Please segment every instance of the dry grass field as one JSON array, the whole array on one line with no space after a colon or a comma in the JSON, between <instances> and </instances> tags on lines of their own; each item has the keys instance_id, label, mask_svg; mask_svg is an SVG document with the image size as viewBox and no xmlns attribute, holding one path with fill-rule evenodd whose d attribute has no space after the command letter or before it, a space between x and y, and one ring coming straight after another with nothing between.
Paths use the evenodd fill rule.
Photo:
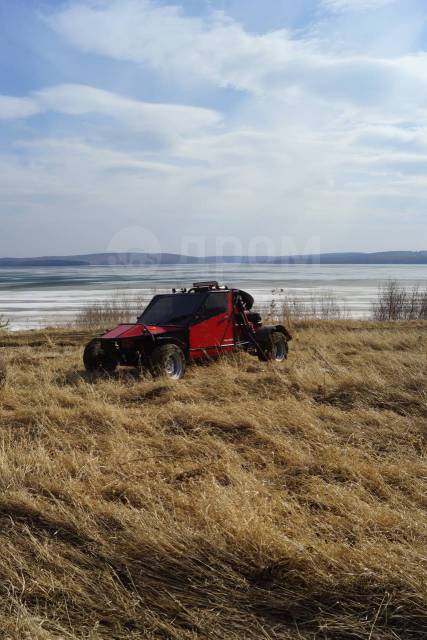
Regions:
<instances>
[{"instance_id":1,"label":"dry grass field","mask_svg":"<svg viewBox=\"0 0 427 640\"><path fill-rule=\"evenodd\" d=\"M409 640L427 638L427 323L316 322L297 323L289 359L285 365L264 364L244 354L205 366L191 366L183 382L143 379L124 369L112 377L89 378L81 368L82 346L88 336L82 332L61 330L3 334L0 350L7 365L7 380L0 390L0 637L9 640L148 639L195 640L324 639Z\"/></svg>"}]
</instances>

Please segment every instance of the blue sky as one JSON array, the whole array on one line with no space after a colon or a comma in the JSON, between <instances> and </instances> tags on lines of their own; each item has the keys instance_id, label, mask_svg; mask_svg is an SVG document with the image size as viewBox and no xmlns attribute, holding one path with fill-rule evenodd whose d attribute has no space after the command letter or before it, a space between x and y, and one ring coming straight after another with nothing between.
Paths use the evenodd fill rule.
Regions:
<instances>
[{"instance_id":1,"label":"blue sky","mask_svg":"<svg viewBox=\"0 0 427 640\"><path fill-rule=\"evenodd\" d=\"M427 6L424 0L179 0L26 0L0 1L0 255L42 255L114 250L157 250L193 253L300 253L312 251L427 249Z\"/></svg>"}]
</instances>

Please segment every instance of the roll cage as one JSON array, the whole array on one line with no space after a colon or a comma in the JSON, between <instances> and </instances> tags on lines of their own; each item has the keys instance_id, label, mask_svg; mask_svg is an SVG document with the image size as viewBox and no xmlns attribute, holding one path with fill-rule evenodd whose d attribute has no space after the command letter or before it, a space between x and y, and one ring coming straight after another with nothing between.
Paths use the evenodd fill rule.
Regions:
<instances>
[{"instance_id":1,"label":"roll cage","mask_svg":"<svg viewBox=\"0 0 427 640\"><path fill-rule=\"evenodd\" d=\"M159 294L155 296L137 320L139 324L162 326L175 325L183 327L203 319L207 319L221 313L227 312L228 306L228 296L234 292L229 289L196 284L191 289L167 294Z\"/></svg>"}]
</instances>

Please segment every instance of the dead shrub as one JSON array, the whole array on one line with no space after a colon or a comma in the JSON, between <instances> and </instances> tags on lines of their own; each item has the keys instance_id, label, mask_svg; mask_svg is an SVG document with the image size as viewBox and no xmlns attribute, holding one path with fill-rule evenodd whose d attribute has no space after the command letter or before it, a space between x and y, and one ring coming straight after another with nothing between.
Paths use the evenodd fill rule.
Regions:
<instances>
[{"instance_id":1,"label":"dead shrub","mask_svg":"<svg viewBox=\"0 0 427 640\"><path fill-rule=\"evenodd\" d=\"M396 280L392 280L381 286L378 291L377 298L372 307L372 315L374 320L379 321L412 320L423 320L427 319L427 289L421 290L417 285L411 289L406 289L402 286Z\"/></svg>"},{"instance_id":2,"label":"dead shrub","mask_svg":"<svg viewBox=\"0 0 427 640\"><path fill-rule=\"evenodd\" d=\"M121 323L135 322L136 318L143 311L152 295L151 293L139 296L123 294L117 292L110 298L102 301L89 304L78 313L73 324L80 329L96 329L108 327Z\"/></svg>"}]
</instances>

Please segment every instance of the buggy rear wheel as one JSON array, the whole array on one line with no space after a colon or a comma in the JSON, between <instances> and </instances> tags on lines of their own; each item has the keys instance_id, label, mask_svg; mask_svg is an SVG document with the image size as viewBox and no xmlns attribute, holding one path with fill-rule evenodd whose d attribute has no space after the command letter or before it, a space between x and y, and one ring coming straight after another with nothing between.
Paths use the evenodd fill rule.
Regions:
<instances>
[{"instance_id":1,"label":"buggy rear wheel","mask_svg":"<svg viewBox=\"0 0 427 640\"><path fill-rule=\"evenodd\" d=\"M265 357L260 355L258 356L261 361L270 361L283 362L287 358L288 350L288 343L284 334L278 331L274 331L270 336L270 345L261 345L264 346Z\"/></svg>"},{"instance_id":2,"label":"buggy rear wheel","mask_svg":"<svg viewBox=\"0 0 427 640\"><path fill-rule=\"evenodd\" d=\"M118 364L118 359L111 347L103 344L101 340L95 339L88 343L84 350L83 359L84 365L87 371L93 372L96 371L104 371L108 373L113 373Z\"/></svg>"},{"instance_id":3,"label":"buggy rear wheel","mask_svg":"<svg viewBox=\"0 0 427 640\"><path fill-rule=\"evenodd\" d=\"M272 348L271 359L277 362L283 362L287 358L288 350L288 344L286 339L284 335L280 332L275 331L272 336Z\"/></svg>"},{"instance_id":4,"label":"buggy rear wheel","mask_svg":"<svg viewBox=\"0 0 427 640\"><path fill-rule=\"evenodd\" d=\"M186 364L185 356L181 348L174 344L167 344L156 347L151 354L151 367L153 375L158 376L165 376L171 379L177 380L182 378L185 372Z\"/></svg>"}]
</instances>

